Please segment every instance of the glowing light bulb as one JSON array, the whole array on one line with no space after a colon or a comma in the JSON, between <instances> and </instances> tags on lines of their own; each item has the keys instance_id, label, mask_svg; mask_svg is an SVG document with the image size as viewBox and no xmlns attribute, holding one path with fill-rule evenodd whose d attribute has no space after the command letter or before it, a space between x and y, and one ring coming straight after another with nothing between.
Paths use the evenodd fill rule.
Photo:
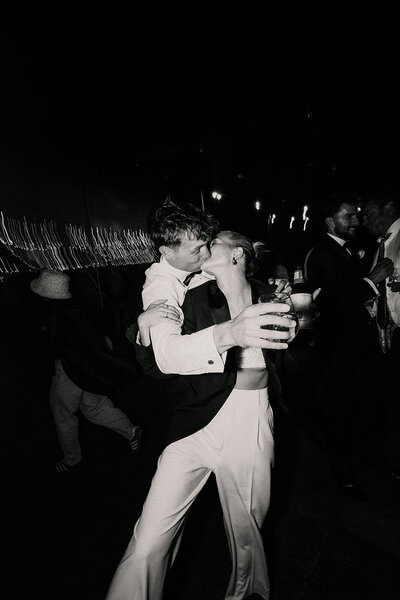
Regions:
<instances>
[{"instance_id":1,"label":"glowing light bulb","mask_svg":"<svg viewBox=\"0 0 400 600\"><path fill-rule=\"evenodd\" d=\"M255 205L256 210L260 210L261 205L259 201L257 201L256 200Z\"/></svg>"},{"instance_id":2,"label":"glowing light bulb","mask_svg":"<svg viewBox=\"0 0 400 600\"><path fill-rule=\"evenodd\" d=\"M292 229L294 221L295 221L295 217L293 216L292 216L290 221L289 228L290 229Z\"/></svg>"}]
</instances>

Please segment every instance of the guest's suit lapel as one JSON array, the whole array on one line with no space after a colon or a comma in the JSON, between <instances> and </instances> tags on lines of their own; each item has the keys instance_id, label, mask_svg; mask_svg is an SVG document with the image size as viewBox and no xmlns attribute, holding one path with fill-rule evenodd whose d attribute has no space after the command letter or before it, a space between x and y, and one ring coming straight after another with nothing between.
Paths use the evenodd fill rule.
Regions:
<instances>
[{"instance_id":1,"label":"guest's suit lapel","mask_svg":"<svg viewBox=\"0 0 400 600\"><path fill-rule=\"evenodd\" d=\"M350 254L346 249L333 239L330 236L326 235L324 242L329 249L336 255L347 261L349 265L351 265L363 271L363 264L361 259L357 256Z\"/></svg>"},{"instance_id":2,"label":"guest's suit lapel","mask_svg":"<svg viewBox=\"0 0 400 600\"><path fill-rule=\"evenodd\" d=\"M347 260L352 261L354 258L345 248L336 241L329 236L327 235L325 240L331 250L334 252Z\"/></svg>"}]
</instances>

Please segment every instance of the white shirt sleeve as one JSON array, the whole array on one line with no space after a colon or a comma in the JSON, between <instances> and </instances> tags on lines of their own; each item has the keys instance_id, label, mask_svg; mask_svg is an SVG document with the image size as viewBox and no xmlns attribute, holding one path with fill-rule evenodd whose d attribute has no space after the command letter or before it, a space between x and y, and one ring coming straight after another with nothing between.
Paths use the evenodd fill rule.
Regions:
<instances>
[{"instance_id":1,"label":"white shirt sleeve","mask_svg":"<svg viewBox=\"0 0 400 600\"><path fill-rule=\"evenodd\" d=\"M183 375L209 373L220 373L224 371L226 353L220 355L216 347L214 339L214 325L192 334L182 335L180 326L171 321L167 321L152 327L150 332L152 344L158 367L164 373L168 374L173 373Z\"/></svg>"},{"instance_id":2,"label":"white shirt sleeve","mask_svg":"<svg viewBox=\"0 0 400 600\"><path fill-rule=\"evenodd\" d=\"M165 374L197 374L217 372L223 372L226 357L226 353L220 355L215 345L213 332L214 326L189 335L182 335L180 326L171 320L167 320L151 328L150 333L153 349L158 367ZM142 292L143 305L145 309L155 300L166 299L168 304L175 306L182 312L180 307L183 303L187 289L178 279L169 274L156 273L147 277Z\"/></svg>"},{"instance_id":3,"label":"white shirt sleeve","mask_svg":"<svg viewBox=\"0 0 400 600\"><path fill-rule=\"evenodd\" d=\"M363 280L364 280L371 286L374 291L376 295L376 297L380 295L379 291L376 286L368 277L364 277Z\"/></svg>"}]
</instances>

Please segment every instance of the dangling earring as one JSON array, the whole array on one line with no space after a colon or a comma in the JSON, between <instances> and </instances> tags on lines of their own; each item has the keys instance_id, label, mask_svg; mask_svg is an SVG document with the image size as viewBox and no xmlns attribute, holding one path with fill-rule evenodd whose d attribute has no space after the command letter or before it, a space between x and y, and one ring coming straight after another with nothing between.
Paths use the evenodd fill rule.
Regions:
<instances>
[{"instance_id":1,"label":"dangling earring","mask_svg":"<svg viewBox=\"0 0 400 600\"><path fill-rule=\"evenodd\" d=\"M237 261L235 257L232 258L232 263L235 265L237 265Z\"/></svg>"}]
</instances>

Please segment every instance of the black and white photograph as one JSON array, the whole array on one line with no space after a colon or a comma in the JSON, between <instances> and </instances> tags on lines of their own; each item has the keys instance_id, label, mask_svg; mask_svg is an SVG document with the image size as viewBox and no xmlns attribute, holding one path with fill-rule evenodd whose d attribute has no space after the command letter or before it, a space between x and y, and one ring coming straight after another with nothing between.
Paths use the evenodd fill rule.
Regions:
<instances>
[{"instance_id":1,"label":"black and white photograph","mask_svg":"<svg viewBox=\"0 0 400 600\"><path fill-rule=\"evenodd\" d=\"M2 496L3 500L1 598L56 600L392 600L400 597L400 103L398 48L387 27L362 30L365 38L322 21L292 28L255 8L226 8L223 19L205 7L89 8L65 7L31 7L0 17L0 377Z\"/></svg>"}]
</instances>

